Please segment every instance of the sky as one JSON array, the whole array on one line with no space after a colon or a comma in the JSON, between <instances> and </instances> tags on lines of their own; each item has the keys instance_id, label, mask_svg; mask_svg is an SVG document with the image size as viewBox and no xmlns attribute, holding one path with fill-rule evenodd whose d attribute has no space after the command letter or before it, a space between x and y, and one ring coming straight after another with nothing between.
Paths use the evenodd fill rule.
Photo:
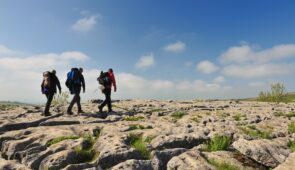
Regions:
<instances>
[{"instance_id":1,"label":"sky","mask_svg":"<svg viewBox=\"0 0 295 170\"><path fill-rule=\"evenodd\" d=\"M45 97L41 93L40 85L43 78L42 73L48 70L56 69L64 91L68 91L64 85L66 74L72 67L83 67L86 84L86 93L81 95L83 100L95 99L105 97L99 92L96 78L101 70L105 71L109 68L113 68L117 81L118 91L112 94L113 99L220 99L243 98L256 96L260 91L269 90L270 84L280 82L284 84L287 91L295 91L295 82L294 78L295 68L295 2L291 0L222 0L161 0L157 1L145 0L126 0L122 1L108 0L46 0L42 1L34 0L19 1L15 0L0 0L0 101L17 101L35 103L45 102Z\"/></svg>"}]
</instances>

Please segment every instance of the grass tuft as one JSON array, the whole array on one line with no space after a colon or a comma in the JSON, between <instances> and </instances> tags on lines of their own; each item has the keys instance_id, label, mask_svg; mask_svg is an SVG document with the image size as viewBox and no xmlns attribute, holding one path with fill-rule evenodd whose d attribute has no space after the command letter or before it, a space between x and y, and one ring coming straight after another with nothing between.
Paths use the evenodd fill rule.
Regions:
<instances>
[{"instance_id":1,"label":"grass tuft","mask_svg":"<svg viewBox=\"0 0 295 170\"><path fill-rule=\"evenodd\" d=\"M239 113L233 116L233 117L235 121L240 121L242 117L246 117L246 115L245 114L241 114Z\"/></svg>"},{"instance_id":2,"label":"grass tuft","mask_svg":"<svg viewBox=\"0 0 295 170\"><path fill-rule=\"evenodd\" d=\"M292 152L295 152L295 141L290 141L288 144L288 146Z\"/></svg>"},{"instance_id":3,"label":"grass tuft","mask_svg":"<svg viewBox=\"0 0 295 170\"><path fill-rule=\"evenodd\" d=\"M252 125L250 125L246 127L240 127L241 130L246 134L253 138L258 139L270 139L271 137L271 131L263 131L256 128L256 126Z\"/></svg>"},{"instance_id":4,"label":"grass tuft","mask_svg":"<svg viewBox=\"0 0 295 170\"><path fill-rule=\"evenodd\" d=\"M292 134L293 133L295 133L295 122L291 122L288 126L288 132Z\"/></svg>"},{"instance_id":5,"label":"grass tuft","mask_svg":"<svg viewBox=\"0 0 295 170\"><path fill-rule=\"evenodd\" d=\"M149 150L147 149L145 140L143 139L141 135L133 134L129 134L128 137L129 145L139 151L143 158L147 160L151 158L151 155Z\"/></svg>"},{"instance_id":6,"label":"grass tuft","mask_svg":"<svg viewBox=\"0 0 295 170\"><path fill-rule=\"evenodd\" d=\"M285 115L285 116L289 118L294 117L295 117L295 112L290 112Z\"/></svg>"},{"instance_id":7,"label":"grass tuft","mask_svg":"<svg viewBox=\"0 0 295 170\"><path fill-rule=\"evenodd\" d=\"M122 119L125 121L137 121L142 120L145 118L142 116L127 116Z\"/></svg>"},{"instance_id":8,"label":"grass tuft","mask_svg":"<svg viewBox=\"0 0 295 170\"><path fill-rule=\"evenodd\" d=\"M129 124L129 129L131 130L142 129L140 130L145 129L145 127L141 125L137 124L131 124L130 126Z\"/></svg>"},{"instance_id":9,"label":"grass tuft","mask_svg":"<svg viewBox=\"0 0 295 170\"><path fill-rule=\"evenodd\" d=\"M277 117L283 116L286 115L282 112L274 112L273 115Z\"/></svg>"},{"instance_id":10,"label":"grass tuft","mask_svg":"<svg viewBox=\"0 0 295 170\"><path fill-rule=\"evenodd\" d=\"M225 150L230 146L231 142L232 139L230 137L222 135L214 135L214 137L207 142L205 143L205 147L203 149L206 151L212 152L213 151Z\"/></svg>"},{"instance_id":11,"label":"grass tuft","mask_svg":"<svg viewBox=\"0 0 295 170\"><path fill-rule=\"evenodd\" d=\"M71 139L72 140L81 138L78 136L60 136L62 137L58 137L50 140L46 143L47 148L48 147L54 144L58 143L62 141Z\"/></svg>"},{"instance_id":12,"label":"grass tuft","mask_svg":"<svg viewBox=\"0 0 295 170\"><path fill-rule=\"evenodd\" d=\"M175 119L180 119L184 116L188 114L187 113L179 111L172 113L171 116L172 117Z\"/></svg>"},{"instance_id":13,"label":"grass tuft","mask_svg":"<svg viewBox=\"0 0 295 170\"><path fill-rule=\"evenodd\" d=\"M83 145L83 146L76 147L75 150L76 155L77 163L83 163L92 161L100 154L93 149L93 145L95 144L97 137L93 136L89 134L86 134L82 137L84 138Z\"/></svg>"},{"instance_id":14,"label":"grass tuft","mask_svg":"<svg viewBox=\"0 0 295 170\"><path fill-rule=\"evenodd\" d=\"M208 160L209 163L216 167L217 170L239 170L239 168L235 166L230 164L223 161L222 162L220 161L214 160L216 159L214 159Z\"/></svg>"}]
</instances>

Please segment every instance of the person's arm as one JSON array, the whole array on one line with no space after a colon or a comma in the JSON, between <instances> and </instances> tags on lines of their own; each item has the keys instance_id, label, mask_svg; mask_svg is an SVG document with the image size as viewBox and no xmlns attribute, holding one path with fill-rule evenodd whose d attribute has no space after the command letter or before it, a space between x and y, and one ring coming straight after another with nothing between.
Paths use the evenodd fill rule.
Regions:
<instances>
[{"instance_id":1,"label":"person's arm","mask_svg":"<svg viewBox=\"0 0 295 170\"><path fill-rule=\"evenodd\" d=\"M81 75L81 79L83 90L84 94L85 92L85 82L84 77L85 76Z\"/></svg>"},{"instance_id":2,"label":"person's arm","mask_svg":"<svg viewBox=\"0 0 295 170\"><path fill-rule=\"evenodd\" d=\"M111 78L112 76L112 83L114 87L114 90L116 93L117 89L116 82L114 74L112 74Z\"/></svg>"},{"instance_id":3,"label":"person's arm","mask_svg":"<svg viewBox=\"0 0 295 170\"><path fill-rule=\"evenodd\" d=\"M59 90L59 93L61 93L61 87L59 79L55 76L56 82L56 84Z\"/></svg>"}]
</instances>

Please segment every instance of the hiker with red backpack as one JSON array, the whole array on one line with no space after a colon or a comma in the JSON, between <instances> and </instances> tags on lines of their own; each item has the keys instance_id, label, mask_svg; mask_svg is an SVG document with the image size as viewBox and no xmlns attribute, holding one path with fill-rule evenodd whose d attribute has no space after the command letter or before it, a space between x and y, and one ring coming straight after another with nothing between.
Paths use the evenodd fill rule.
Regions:
<instances>
[{"instance_id":1,"label":"hiker with red backpack","mask_svg":"<svg viewBox=\"0 0 295 170\"><path fill-rule=\"evenodd\" d=\"M58 87L59 91L60 94L61 92L61 88L59 80L56 75L56 71L54 70L52 70L52 72L47 71L43 73L43 80L41 86L41 92L46 95L47 100L44 112L43 113L44 116L49 116L51 115L49 111L51 103L53 99L54 95L57 91L56 85Z\"/></svg>"},{"instance_id":2,"label":"hiker with red backpack","mask_svg":"<svg viewBox=\"0 0 295 170\"><path fill-rule=\"evenodd\" d=\"M108 115L103 113L103 108L106 104L108 107L108 112L112 112L111 96L112 86L114 86L114 91L115 93L117 89L115 77L112 69L111 68L107 71L109 72L101 72L100 76L97 79L99 83L102 87L102 92L104 93L105 97L105 99L103 103L98 107L99 111L102 115L102 118L106 118L107 116Z\"/></svg>"},{"instance_id":3,"label":"hiker with red backpack","mask_svg":"<svg viewBox=\"0 0 295 170\"><path fill-rule=\"evenodd\" d=\"M85 93L85 82L83 74L83 69L81 68L72 68L70 72L67 75L66 85L69 89L71 94L75 95L74 96L67 110L67 114L69 115L73 115L72 109L75 103L77 103L78 110L78 114L80 113L84 113L81 107L81 105L80 101L81 101L80 95L81 89L81 85L83 88L83 93Z\"/></svg>"}]
</instances>

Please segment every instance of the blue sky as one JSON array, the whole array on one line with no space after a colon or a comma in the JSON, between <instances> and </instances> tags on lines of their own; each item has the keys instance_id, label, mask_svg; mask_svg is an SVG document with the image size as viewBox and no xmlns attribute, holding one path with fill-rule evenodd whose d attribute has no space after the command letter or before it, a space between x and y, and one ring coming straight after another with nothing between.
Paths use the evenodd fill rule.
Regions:
<instances>
[{"instance_id":1,"label":"blue sky","mask_svg":"<svg viewBox=\"0 0 295 170\"><path fill-rule=\"evenodd\" d=\"M94 93L97 86L95 78L100 70L105 70L111 67L115 70L118 81L118 93L114 94L114 98L145 98L168 99L219 98L234 98L254 96L261 90L266 90L272 82L283 82L288 91L295 91L293 76L295 72L293 68L295 53L295 21L295 2L283 0L251 0L245 1L227 0L221 1L217 0L199 1L194 0L178 1L174 0L152 1L148 0L104 1L76 0L71 1L61 0L40 1L34 0L19 1L13 0L0 0L0 68L1 82L0 100L16 100L34 102L42 101L44 97L39 92L40 81L42 80L42 72L55 68L63 84L66 72L73 66L81 66L85 68L85 76L89 87L84 97L86 99L102 97L98 92ZM21 81L25 87L11 84Z\"/></svg>"}]
</instances>

